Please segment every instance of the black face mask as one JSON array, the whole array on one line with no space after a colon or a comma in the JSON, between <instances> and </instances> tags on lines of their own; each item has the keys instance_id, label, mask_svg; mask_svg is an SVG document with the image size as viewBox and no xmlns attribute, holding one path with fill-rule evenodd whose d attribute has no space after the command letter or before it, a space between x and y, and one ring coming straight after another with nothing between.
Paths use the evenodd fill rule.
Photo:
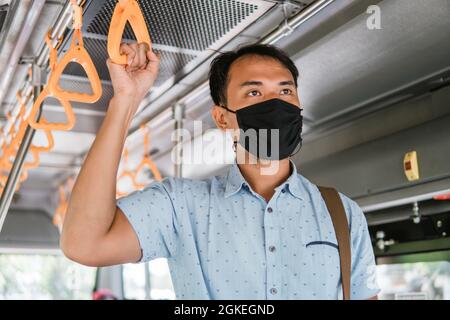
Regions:
<instances>
[{"instance_id":1,"label":"black face mask","mask_svg":"<svg viewBox=\"0 0 450 320\"><path fill-rule=\"evenodd\" d=\"M242 108L236 111L231 110L224 106L222 107L231 112L236 114L238 124L241 131L239 137L239 144L244 147L247 151L259 158L273 160L280 160L288 157L296 153L301 147L302 140L301 136L303 120L301 113L302 109L295 105L280 99L276 98L268 100ZM272 143L275 147L272 151ZM276 148L278 143L278 155Z\"/></svg>"}]
</instances>

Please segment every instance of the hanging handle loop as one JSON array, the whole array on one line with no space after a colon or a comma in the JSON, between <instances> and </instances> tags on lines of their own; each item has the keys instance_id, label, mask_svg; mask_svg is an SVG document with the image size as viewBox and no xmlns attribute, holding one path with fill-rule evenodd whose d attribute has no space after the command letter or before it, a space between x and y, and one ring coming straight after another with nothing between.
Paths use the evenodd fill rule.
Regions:
<instances>
[{"instance_id":1,"label":"hanging handle loop","mask_svg":"<svg viewBox=\"0 0 450 320\"><path fill-rule=\"evenodd\" d=\"M120 55L120 47L122 40L122 36L126 26L126 22L129 22L139 44L140 43L146 43L151 51L151 40L144 17L138 3L134 0L119 0L119 1L115 8L111 21L108 36L108 52L109 56L114 63L123 65L127 65L127 55Z\"/></svg>"},{"instance_id":2,"label":"hanging handle loop","mask_svg":"<svg viewBox=\"0 0 450 320\"><path fill-rule=\"evenodd\" d=\"M53 218L53 224L58 227L58 228L61 232L64 220L65 214L67 210L68 206L68 202L66 196L64 185L60 185L58 190L59 194L59 204L55 211Z\"/></svg>"},{"instance_id":3,"label":"hanging handle loop","mask_svg":"<svg viewBox=\"0 0 450 320\"><path fill-rule=\"evenodd\" d=\"M156 181L161 181L162 179L161 174L156 165L151 158L149 154L150 150L149 145L150 145L149 138L149 130L147 126L141 125L141 129L143 133L144 147L144 155L139 165L137 166L136 171L134 183L137 188L142 188L147 185L138 183L136 179L139 174L144 168L148 168L151 172L153 176Z\"/></svg>"},{"instance_id":4,"label":"hanging handle loop","mask_svg":"<svg viewBox=\"0 0 450 320\"><path fill-rule=\"evenodd\" d=\"M16 95L16 97L19 103L19 111L17 115L13 121L12 116L7 114L7 117L12 121L11 126L6 136L3 134L2 159L3 164L10 165L11 163L11 157L14 157L20 144L25 132L27 123L22 119L25 113L26 107L31 97L31 93L29 94L23 100L22 92L19 90ZM8 144L8 139L10 140Z\"/></svg>"},{"instance_id":5,"label":"hanging handle loop","mask_svg":"<svg viewBox=\"0 0 450 320\"><path fill-rule=\"evenodd\" d=\"M51 72L47 86L43 89L33 105L28 116L27 120L29 124L33 129L37 130L41 129L51 131L55 130L66 131L71 130L75 123L75 116L70 103L64 96L59 96L57 90L55 90L55 84L59 81L54 77L57 61L57 51L55 47L53 47L50 35L51 35L51 31L49 31L46 38L46 42L49 47L50 52L49 57L49 61ZM57 123L49 123L43 120L37 122L36 117L39 109L47 97L52 97L58 100L63 108L67 119L66 122Z\"/></svg>"},{"instance_id":6,"label":"hanging handle loop","mask_svg":"<svg viewBox=\"0 0 450 320\"><path fill-rule=\"evenodd\" d=\"M137 189L137 187L135 183L135 174L131 171L127 169L129 153L128 148L124 148L123 157L123 168L122 173L118 176L117 181L116 193L116 197L119 197L127 195L127 192L120 191L118 187L119 181L123 180L127 178L131 180L133 187L133 188Z\"/></svg>"},{"instance_id":7,"label":"hanging handle loop","mask_svg":"<svg viewBox=\"0 0 450 320\"><path fill-rule=\"evenodd\" d=\"M84 45L81 29L82 25L82 9L75 0L71 0L73 11L73 15L74 21L73 25L74 29L72 37L72 41L70 47L61 60L55 67L53 75L49 81L50 90L55 93L59 97L69 101L74 101L84 103L95 103L102 97L102 87L100 78L92 60ZM70 62L78 63L85 71L92 89L92 94L81 93L77 92L72 92L62 89L59 84L63 72Z\"/></svg>"}]
</instances>

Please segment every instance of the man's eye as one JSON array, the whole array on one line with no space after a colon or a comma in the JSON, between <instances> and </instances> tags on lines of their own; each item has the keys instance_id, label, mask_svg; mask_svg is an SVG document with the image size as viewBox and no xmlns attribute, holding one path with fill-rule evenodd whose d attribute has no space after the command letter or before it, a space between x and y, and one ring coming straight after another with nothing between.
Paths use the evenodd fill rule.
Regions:
<instances>
[{"instance_id":1,"label":"man's eye","mask_svg":"<svg viewBox=\"0 0 450 320\"><path fill-rule=\"evenodd\" d=\"M290 89L282 89L282 94L288 94L288 95L292 94L292 90Z\"/></svg>"},{"instance_id":2,"label":"man's eye","mask_svg":"<svg viewBox=\"0 0 450 320\"><path fill-rule=\"evenodd\" d=\"M246 94L249 96L258 96L259 95L259 91L255 90L251 91Z\"/></svg>"}]
</instances>

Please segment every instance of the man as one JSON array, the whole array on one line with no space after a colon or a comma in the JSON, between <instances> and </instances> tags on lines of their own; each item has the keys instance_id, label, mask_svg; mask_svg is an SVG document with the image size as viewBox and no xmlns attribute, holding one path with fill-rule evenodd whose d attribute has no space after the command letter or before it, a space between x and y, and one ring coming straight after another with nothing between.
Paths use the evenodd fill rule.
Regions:
<instances>
[{"instance_id":1,"label":"man","mask_svg":"<svg viewBox=\"0 0 450 320\"><path fill-rule=\"evenodd\" d=\"M215 104L211 113L220 130L273 128L280 140L256 137L257 146L269 146L272 152L261 153L259 148L252 148L242 135L243 131L232 135L235 143L230 148L230 152L236 152L236 161L225 174L200 181L187 179L167 178L116 201L116 176L129 124L139 104L154 82L158 72L159 58L143 44L123 44L120 50L128 56L128 66L117 65L108 61L114 92L107 114L76 181L71 197L62 232L61 248L70 259L89 266L103 266L149 260L160 257L167 257L177 298L186 299L341 299L339 256L334 228L323 199L317 187L298 173L294 163L288 158L301 147L301 111L297 88L298 69L287 55L275 47L266 45L252 45L218 56L212 63L210 74L211 95ZM351 273L351 295L353 299L375 298L379 290L373 283L374 257L365 217L356 203L340 193L345 208L351 233L352 266Z\"/></svg>"}]
</instances>

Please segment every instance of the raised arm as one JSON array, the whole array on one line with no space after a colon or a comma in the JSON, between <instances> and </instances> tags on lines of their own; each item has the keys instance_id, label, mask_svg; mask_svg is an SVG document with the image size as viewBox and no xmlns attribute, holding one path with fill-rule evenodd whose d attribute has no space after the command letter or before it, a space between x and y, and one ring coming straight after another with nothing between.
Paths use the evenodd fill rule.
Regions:
<instances>
[{"instance_id":1,"label":"raised arm","mask_svg":"<svg viewBox=\"0 0 450 320\"><path fill-rule=\"evenodd\" d=\"M114 96L111 101L103 122L94 142L89 151L78 176L71 195L62 230L60 245L65 255L70 259L82 264L93 266L104 266L138 261L141 255L141 251L138 240L129 222L121 210L116 207L116 178L122 152L130 123L141 101L153 84L157 76L159 68L159 57L144 44L122 44L120 53L128 55L128 66L118 65L109 60L107 62L114 90Z\"/></svg>"}]
</instances>

